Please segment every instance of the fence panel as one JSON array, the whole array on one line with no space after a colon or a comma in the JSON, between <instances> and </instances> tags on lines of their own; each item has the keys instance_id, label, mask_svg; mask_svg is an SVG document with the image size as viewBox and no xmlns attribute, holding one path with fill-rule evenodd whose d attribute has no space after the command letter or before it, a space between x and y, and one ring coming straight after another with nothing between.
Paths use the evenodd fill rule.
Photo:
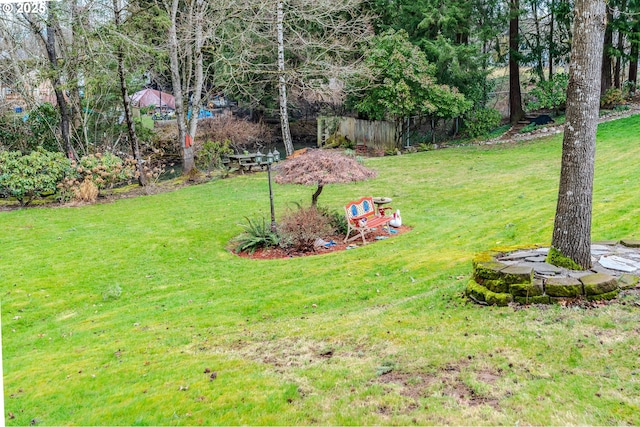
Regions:
<instances>
[{"instance_id":1,"label":"fence panel","mask_svg":"<svg viewBox=\"0 0 640 427\"><path fill-rule=\"evenodd\" d=\"M344 136L357 143L365 143L368 148L375 150L383 150L396 148L396 141L397 129L395 123L384 121L376 121L362 120L350 117L318 117L318 146L322 147L330 136L336 133Z\"/></svg>"}]
</instances>

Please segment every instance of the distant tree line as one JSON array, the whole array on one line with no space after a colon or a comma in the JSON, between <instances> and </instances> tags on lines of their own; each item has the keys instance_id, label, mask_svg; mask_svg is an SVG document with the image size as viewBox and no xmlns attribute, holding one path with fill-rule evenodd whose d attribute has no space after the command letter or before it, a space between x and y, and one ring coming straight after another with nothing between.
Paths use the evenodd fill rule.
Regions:
<instances>
[{"instance_id":1,"label":"distant tree line","mask_svg":"<svg viewBox=\"0 0 640 427\"><path fill-rule=\"evenodd\" d=\"M293 150L288 121L294 110L312 105L315 113L352 111L369 118L388 118L402 124L415 115L427 118L433 124L442 119L496 117L485 110L494 87L490 72L497 67L509 66L510 120L517 121L524 115L520 69L527 66L537 83L551 82L567 68L572 43L574 3L568 0L306 0L125 0L71 0L67 2L48 2L43 14L6 15L0 21L1 81L26 100L30 112L24 138L6 130L22 126L6 115L0 148L28 151L40 146L75 159L99 151L127 152L141 165L140 146L148 137L136 122L130 103L130 94L144 87L154 87L176 95L177 140L185 174L195 167L193 146L198 124L196 113L212 94L224 93L257 115L276 114L280 119L287 155ZM638 0L612 0L607 3L602 63L601 96L612 88L635 92L640 41L640 5ZM51 82L55 110L38 107L33 89L41 81Z\"/></svg>"}]
</instances>

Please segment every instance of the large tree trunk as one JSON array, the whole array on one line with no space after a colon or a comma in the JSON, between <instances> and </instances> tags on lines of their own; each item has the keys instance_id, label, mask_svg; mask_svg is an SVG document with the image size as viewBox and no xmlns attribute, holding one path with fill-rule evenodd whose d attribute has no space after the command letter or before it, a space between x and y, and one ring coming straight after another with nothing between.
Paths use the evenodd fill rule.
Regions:
<instances>
[{"instance_id":1,"label":"large tree trunk","mask_svg":"<svg viewBox=\"0 0 640 427\"><path fill-rule=\"evenodd\" d=\"M70 132L70 114L67 102L63 92L61 73L58 63L56 48L56 39L55 32L58 25L56 15L51 2L48 5L49 10L46 31L46 36L45 45L51 70L53 75L52 82L61 119L60 120L61 137L66 155L71 159L76 157L71 143Z\"/></svg>"},{"instance_id":2,"label":"large tree trunk","mask_svg":"<svg viewBox=\"0 0 640 427\"><path fill-rule=\"evenodd\" d=\"M509 93L510 123L517 123L524 115L522 104L519 69L519 15L520 11L519 0L510 0L510 13L509 36Z\"/></svg>"},{"instance_id":3,"label":"large tree trunk","mask_svg":"<svg viewBox=\"0 0 640 427\"><path fill-rule=\"evenodd\" d=\"M81 98L82 68L80 57L84 56L83 52L86 52L86 37L83 31L83 22L86 18L83 15L82 7L78 5L78 0L72 0L70 5L71 19L71 33L69 37L69 47L65 56L64 61L67 66L67 90L69 101L72 143L75 147L76 151L80 151L85 155L89 153L89 149L90 141L87 132L88 127L84 117Z\"/></svg>"},{"instance_id":4,"label":"large tree trunk","mask_svg":"<svg viewBox=\"0 0 640 427\"><path fill-rule=\"evenodd\" d=\"M132 116L131 103L129 98L124 65L124 54L121 42L119 40L116 50L116 59L122 99L129 140L131 149L136 162L138 173L138 181L139 185L144 186L147 182L147 178L145 174L139 148L139 142L135 128L135 123ZM114 23L117 31L121 26L121 9L119 4L119 0L113 0L114 14Z\"/></svg>"},{"instance_id":5,"label":"large tree trunk","mask_svg":"<svg viewBox=\"0 0 640 427\"><path fill-rule=\"evenodd\" d=\"M636 85L637 79L638 70L639 48L639 42L634 42L631 47L631 51L629 69L629 76L628 80Z\"/></svg>"},{"instance_id":6,"label":"large tree trunk","mask_svg":"<svg viewBox=\"0 0 640 427\"><path fill-rule=\"evenodd\" d=\"M555 49L554 34L554 29L555 7L555 0L551 0L550 11L550 18L548 38L548 78L550 81L553 80L553 65Z\"/></svg>"},{"instance_id":7,"label":"large tree trunk","mask_svg":"<svg viewBox=\"0 0 640 427\"><path fill-rule=\"evenodd\" d=\"M541 81L545 81L543 58L542 40L543 38L540 27L540 19L538 15L538 6L535 1L531 3L535 32L534 37L535 41L536 59L537 64L536 67L536 71Z\"/></svg>"},{"instance_id":8,"label":"large tree trunk","mask_svg":"<svg viewBox=\"0 0 640 427\"><path fill-rule=\"evenodd\" d=\"M611 23L613 16L609 8L607 8L606 19L606 28L604 36L604 46L602 52L602 72L601 79L600 96L604 95L607 90L612 87L613 82L612 69L612 63L611 52L613 44L613 29Z\"/></svg>"},{"instance_id":9,"label":"large tree trunk","mask_svg":"<svg viewBox=\"0 0 640 427\"><path fill-rule=\"evenodd\" d=\"M565 128L563 143L561 172L559 189L552 241L552 253L559 255L562 261L571 260L581 268L588 269L591 265L591 255L590 251L591 237L592 197L594 170L596 134L599 111L600 82L602 66L603 37L606 25L604 0L576 0L575 7L574 33L571 54ZM557 257L554 263L562 264ZM554 261L550 255L549 260Z\"/></svg>"},{"instance_id":10,"label":"large tree trunk","mask_svg":"<svg viewBox=\"0 0 640 427\"><path fill-rule=\"evenodd\" d=\"M622 31L619 31L618 34L617 48L618 54L616 57L616 59L614 67L613 84L616 88L621 89L621 80L622 64L623 58L622 54L624 47L624 37Z\"/></svg>"},{"instance_id":11,"label":"large tree trunk","mask_svg":"<svg viewBox=\"0 0 640 427\"><path fill-rule=\"evenodd\" d=\"M170 65L171 77L175 100L175 108L178 131L178 142L180 145L182 153L182 158L183 174L189 174L195 167L195 162L191 136L188 137L186 122L186 113L183 104L183 92L180 71L180 65L178 52L177 25L177 16L179 0L172 0L170 14L170 25L168 31L168 41Z\"/></svg>"},{"instance_id":12,"label":"large tree trunk","mask_svg":"<svg viewBox=\"0 0 640 427\"><path fill-rule=\"evenodd\" d=\"M282 0L278 0L277 5L277 33L278 55L278 78L280 117L281 127L286 154L288 156L292 155L294 150L290 130L288 118L286 81L285 72L284 47L284 6Z\"/></svg>"},{"instance_id":13,"label":"large tree trunk","mask_svg":"<svg viewBox=\"0 0 640 427\"><path fill-rule=\"evenodd\" d=\"M624 31L620 28L618 28L617 48L616 63L615 61L613 83L616 88L621 89L621 81L622 65L624 53ZM626 12L626 0L622 0L619 11Z\"/></svg>"},{"instance_id":14,"label":"large tree trunk","mask_svg":"<svg viewBox=\"0 0 640 427\"><path fill-rule=\"evenodd\" d=\"M634 86L637 82L638 66L640 42L640 20L638 17L634 17L634 23L632 27L632 31L629 38L631 46L630 48L629 67L629 75L628 80L634 83Z\"/></svg>"},{"instance_id":15,"label":"large tree trunk","mask_svg":"<svg viewBox=\"0 0 640 427\"><path fill-rule=\"evenodd\" d=\"M198 118L202 103L202 91L204 82L203 57L202 49L204 42L204 16L207 3L202 0L196 0L195 5L196 9L194 16L195 21L194 26L194 82L191 111L192 111L189 123L189 134L194 140L197 130Z\"/></svg>"}]
</instances>

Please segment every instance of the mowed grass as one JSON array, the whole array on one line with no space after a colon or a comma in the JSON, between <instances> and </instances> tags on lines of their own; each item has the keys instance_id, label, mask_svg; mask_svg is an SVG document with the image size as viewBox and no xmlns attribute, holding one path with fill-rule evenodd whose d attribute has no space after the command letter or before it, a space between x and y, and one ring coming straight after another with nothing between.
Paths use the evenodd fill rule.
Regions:
<instances>
[{"instance_id":1,"label":"mowed grass","mask_svg":"<svg viewBox=\"0 0 640 427\"><path fill-rule=\"evenodd\" d=\"M477 306L462 298L474 254L497 246L550 244L561 157L561 137L517 144L457 148L365 161L380 173L374 181L326 187L318 203L337 210L350 200L365 195L390 196L412 232L349 251L304 258L262 261L239 258L226 249L229 240L241 232L244 219L270 215L266 173L252 174L185 188L174 192L85 207L29 209L0 213L0 273L6 425L253 425L570 424L640 424L640 296L630 291L613 304L591 309L554 306L522 309ZM640 238L639 116L600 125L594 195L593 240ZM278 218L297 202L309 203L313 188L274 185Z\"/></svg>"}]
</instances>

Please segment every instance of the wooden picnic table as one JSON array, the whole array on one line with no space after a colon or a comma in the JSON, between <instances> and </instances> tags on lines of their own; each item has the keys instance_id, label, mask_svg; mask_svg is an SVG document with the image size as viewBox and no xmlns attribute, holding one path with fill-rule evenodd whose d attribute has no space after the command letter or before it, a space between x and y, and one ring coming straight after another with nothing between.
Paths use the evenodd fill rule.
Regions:
<instances>
[{"instance_id":1,"label":"wooden picnic table","mask_svg":"<svg viewBox=\"0 0 640 427\"><path fill-rule=\"evenodd\" d=\"M248 153L246 154L232 154L228 156L229 159L237 163L239 168L243 171L245 170L250 171L253 166L257 166L262 168L268 163L265 161L257 162L256 159L257 153ZM264 155L262 155L262 156L264 160Z\"/></svg>"},{"instance_id":2,"label":"wooden picnic table","mask_svg":"<svg viewBox=\"0 0 640 427\"><path fill-rule=\"evenodd\" d=\"M237 165L240 170L244 173L245 170L250 171L253 166L258 166L262 170L269 165L268 158L273 162L278 162L280 159L280 155L275 149L273 153L270 150L268 154L259 153L260 151L251 153L247 152L240 154L230 154L223 157L222 161L226 166L230 166L232 162ZM260 161L257 160L259 156Z\"/></svg>"}]
</instances>

